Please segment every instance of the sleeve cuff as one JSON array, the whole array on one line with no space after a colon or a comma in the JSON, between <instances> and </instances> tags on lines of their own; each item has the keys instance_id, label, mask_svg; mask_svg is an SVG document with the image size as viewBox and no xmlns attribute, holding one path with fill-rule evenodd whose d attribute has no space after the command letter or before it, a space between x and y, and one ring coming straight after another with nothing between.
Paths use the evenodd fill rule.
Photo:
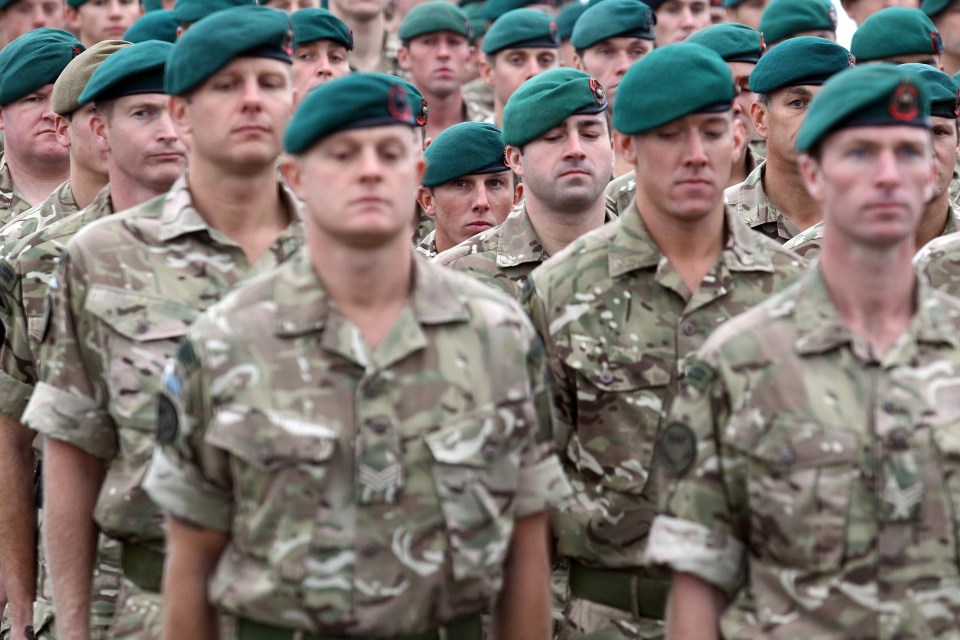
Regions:
<instances>
[{"instance_id":1,"label":"sleeve cuff","mask_svg":"<svg viewBox=\"0 0 960 640\"><path fill-rule=\"evenodd\" d=\"M5 371L0 370L0 414L20 422L34 388L32 384L24 382L15 378Z\"/></svg>"},{"instance_id":2,"label":"sleeve cuff","mask_svg":"<svg viewBox=\"0 0 960 640\"><path fill-rule=\"evenodd\" d=\"M144 488L148 494L161 509L173 516L207 529L227 533L231 532L232 516L232 496L214 487L198 478L196 473L178 466L163 452L161 448L156 448L144 482Z\"/></svg>"},{"instance_id":3,"label":"sleeve cuff","mask_svg":"<svg viewBox=\"0 0 960 640\"><path fill-rule=\"evenodd\" d=\"M117 439L116 428L108 413L100 408L93 399L65 392L41 381L36 387L22 415L22 422L30 428L48 437L65 442L101 459L109 459L115 456L117 449Z\"/></svg>"},{"instance_id":4,"label":"sleeve cuff","mask_svg":"<svg viewBox=\"0 0 960 640\"><path fill-rule=\"evenodd\" d=\"M515 516L520 518L544 511L550 506L561 506L572 494L572 489L556 455L552 453L542 460L534 464L520 468L515 510Z\"/></svg>"},{"instance_id":5,"label":"sleeve cuff","mask_svg":"<svg viewBox=\"0 0 960 640\"><path fill-rule=\"evenodd\" d=\"M742 542L731 537L711 530L697 523L659 514L655 519L651 529L646 554L646 562L651 565L666 565L676 572L692 574L731 594L741 586L744 578L743 565L745 548Z\"/></svg>"}]
</instances>

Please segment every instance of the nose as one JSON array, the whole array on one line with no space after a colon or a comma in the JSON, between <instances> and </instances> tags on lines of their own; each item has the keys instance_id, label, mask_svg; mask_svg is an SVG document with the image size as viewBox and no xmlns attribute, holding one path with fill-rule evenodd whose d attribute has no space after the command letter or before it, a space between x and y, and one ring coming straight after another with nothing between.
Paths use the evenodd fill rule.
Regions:
<instances>
[{"instance_id":1,"label":"nose","mask_svg":"<svg viewBox=\"0 0 960 640\"><path fill-rule=\"evenodd\" d=\"M578 131L571 131L567 139L567 143L564 150L564 158L569 159L584 159L586 155L582 139Z\"/></svg>"},{"instance_id":2,"label":"nose","mask_svg":"<svg viewBox=\"0 0 960 640\"><path fill-rule=\"evenodd\" d=\"M46 26L47 22L47 16L42 5L39 4L34 7L33 18L33 23L35 28L41 28Z\"/></svg>"},{"instance_id":3,"label":"nose","mask_svg":"<svg viewBox=\"0 0 960 640\"><path fill-rule=\"evenodd\" d=\"M708 160L705 150L701 133L697 131L693 131L687 136L686 145L686 152L685 163L689 165L698 166L705 166Z\"/></svg>"},{"instance_id":4,"label":"nose","mask_svg":"<svg viewBox=\"0 0 960 640\"><path fill-rule=\"evenodd\" d=\"M487 188L485 185L481 185L477 192L475 200L472 207L474 211L487 212L490 208Z\"/></svg>"},{"instance_id":5,"label":"nose","mask_svg":"<svg viewBox=\"0 0 960 640\"><path fill-rule=\"evenodd\" d=\"M164 142L175 142L179 140L179 137L174 126L172 119L169 113L166 110L158 120L156 135L156 140Z\"/></svg>"},{"instance_id":6,"label":"nose","mask_svg":"<svg viewBox=\"0 0 960 640\"><path fill-rule=\"evenodd\" d=\"M365 146L359 154L359 171L362 182L378 182L382 177L382 166L376 149L370 146Z\"/></svg>"},{"instance_id":7,"label":"nose","mask_svg":"<svg viewBox=\"0 0 960 640\"><path fill-rule=\"evenodd\" d=\"M326 55L319 55L315 67L315 75L323 77L332 77L332 68L329 59Z\"/></svg>"},{"instance_id":8,"label":"nose","mask_svg":"<svg viewBox=\"0 0 960 640\"><path fill-rule=\"evenodd\" d=\"M632 64L634 62L626 51L621 51L616 61L616 72L618 76L623 76Z\"/></svg>"},{"instance_id":9,"label":"nose","mask_svg":"<svg viewBox=\"0 0 960 640\"><path fill-rule=\"evenodd\" d=\"M243 86L243 92L242 96L244 109L248 109L258 111L262 108L262 94L258 79L254 76L245 78Z\"/></svg>"},{"instance_id":10,"label":"nose","mask_svg":"<svg viewBox=\"0 0 960 640\"><path fill-rule=\"evenodd\" d=\"M894 149L884 149L878 157L877 168L875 175L875 179L878 185L887 186L894 186L900 183L901 175Z\"/></svg>"}]
</instances>

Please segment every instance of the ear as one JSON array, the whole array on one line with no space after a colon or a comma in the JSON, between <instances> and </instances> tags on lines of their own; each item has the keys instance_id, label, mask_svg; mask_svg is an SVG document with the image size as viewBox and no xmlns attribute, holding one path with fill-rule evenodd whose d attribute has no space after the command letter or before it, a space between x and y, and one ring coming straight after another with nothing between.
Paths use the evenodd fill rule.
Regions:
<instances>
[{"instance_id":1,"label":"ear","mask_svg":"<svg viewBox=\"0 0 960 640\"><path fill-rule=\"evenodd\" d=\"M426 165L425 161L421 155L420 159L417 162L416 176L416 180L418 184L422 182L423 177L425 173Z\"/></svg>"},{"instance_id":2,"label":"ear","mask_svg":"<svg viewBox=\"0 0 960 640\"><path fill-rule=\"evenodd\" d=\"M80 32L81 23L78 9L67 5L64 8L64 16L66 28L70 31L76 33Z\"/></svg>"},{"instance_id":3,"label":"ear","mask_svg":"<svg viewBox=\"0 0 960 640\"><path fill-rule=\"evenodd\" d=\"M523 198L524 194L524 183L518 182L515 188L515 191L513 201L514 206L518 205Z\"/></svg>"},{"instance_id":4,"label":"ear","mask_svg":"<svg viewBox=\"0 0 960 640\"><path fill-rule=\"evenodd\" d=\"M511 168L515 174L521 178L523 177L522 155L519 148L509 145L505 146L505 158L507 166Z\"/></svg>"},{"instance_id":5,"label":"ear","mask_svg":"<svg viewBox=\"0 0 960 640\"><path fill-rule=\"evenodd\" d=\"M734 117L732 123L734 142L735 142L732 160L735 164L740 159L746 144L746 131L742 121L738 117Z\"/></svg>"},{"instance_id":6,"label":"ear","mask_svg":"<svg viewBox=\"0 0 960 640\"><path fill-rule=\"evenodd\" d=\"M3 114L4 116L4 111L3 107L0 107L0 131L4 130L5 126L4 123L4 119Z\"/></svg>"},{"instance_id":7,"label":"ear","mask_svg":"<svg viewBox=\"0 0 960 640\"><path fill-rule=\"evenodd\" d=\"M435 217L436 213L435 206L435 201L431 190L421 185L418 189L417 200L425 215L431 217Z\"/></svg>"},{"instance_id":8,"label":"ear","mask_svg":"<svg viewBox=\"0 0 960 640\"><path fill-rule=\"evenodd\" d=\"M822 183L822 172L820 163L811 156L804 153L798 157L798 169L806 189L812 198L819 203L822 203L824 196L824 191Z\"/></svg>"},{"instance_id":9,"label":"ear","mask_svg":"<svg viewBox=\"0 0 960 640\"><path fill-rule=\"evenodd\" d=\"M104 152L110 152L111 148L107 131L106 118L101 114L95 113L89 121L89 125L96 140L98 148Z\"/></svg>"},{"instance_id":10,"label":"ear","mask_svg":"<svg viewBox=\"0 0 960 640\"><path fill-rule=\"evenodd\" d=\"M764 139L768 139L769 132L766 126L766 122L767 108L763 103L755 99L751 106L751 111L750 115L753 121L755 127L759 135Z\"/></svg>"},{"instance_id":11,"label":"ear","mask_svg":"<svg viewBox=\"0 0 960 640\"><path fill-rule=\"evenodd\" d=\"M192 133L192 127L187 116L189 102L188 98L181 96L170 96L169 112L171 119L180 138L184 139Z\"/></svg>"},{"instance_id":12,"label":"ear","mask_svg":"<svg viewBox=\"0 0 960 640\"><path fill-rule=\"evenodd\" d=\"M472 64L477 60L478 52L477 47L473 46L468 46L468 55L466 61L466 63L468 66Z\"/></svg>"},{"instance_id":13,"label":"ear","mask_svg":"<svg viewBox=\"0 0 960 640\"><path fill-rule=\"evenodd\" d=\"M283 154L279 166L281 174L288 185L302 201L304 198L302 189L303 185L303 168L300 159L287 154Z\"/></svg>"},{"instance_id":14,"label":"ear","mask_svg":"<svg viewBox=\"0 0 960 640\"><path fill-rule=\"evenodd\" d=\"M411 71L411 63L409 55L409 50L405 47L401 46L397 51L397 61L400 67L405 71Z\"/></svg>"},{"instance_id":15,"label":"ear","mask_svg":"<svg viewBox=\"0 0 960 640\"><path fill-rule=\"evenodd\" d=\"M573 58L573 64L574 68L586 72L586 68L581 57L578 54L574 53Z\"/></svg>"},{"instance_id":16,"label":"ear","mask_svg":"<svg viewBox=\"0 0 960 640\"><path fill-rule=\"evenodd\" d=\"M55 118L55 133L57 141L65 148L69 149L71 145L70 126L71 123L61 115L57 114Z\"/></svg>"},{"instance_id":17,"label":"ear","mask_svg":"<svg viewBox=\"0 0 960 640\"><path fill-rule=\"evenodd\" d=\"M637 158L637 151L634 136L624 134L618 131L614 131L614 147L617 155L623 158L628 163L635 166Z\"/></svg>"},{"instance_id":18,"label":"ear","mask_svg":"<svg viewBox=\"0 0 960 640\"><path fill-rule=\"evenodd\" d=\"M486 84L491 87L495 86L496 74L494 69L486 56L481 56L478 62L478 67L481 77Z\"/></svg>"}]
</instances>

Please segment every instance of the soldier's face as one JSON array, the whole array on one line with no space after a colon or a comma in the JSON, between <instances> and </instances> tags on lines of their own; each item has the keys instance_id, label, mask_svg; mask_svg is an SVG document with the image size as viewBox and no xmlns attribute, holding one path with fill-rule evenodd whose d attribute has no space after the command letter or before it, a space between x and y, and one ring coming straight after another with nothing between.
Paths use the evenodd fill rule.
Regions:
<instances>
[{"instance_id":1,"label":"soldier's face","mask_svg":"<svg viewBox=\"0 0 960 640\"><path fill-rule=\"evenodd\" d=\"M56 121L59 139L65 146L69 145L71 163L89 172L105 176L107 172L106 159L106 154L99 146L91 124L96 112L94 104L88 104L75 111L69 119L58 116Z\"/></svg>"},{"instance_id":2,"label":"soldier's face","mask_svg":"<svg viewBox=\"0 0 960 640\"><path fill-rule=\"evenodd\" d=\"M767 141L767 154L776 156L782 165L795 166L797 158L796 141L800 128L806 116L811 101L821 88L815 85L803 85L779 90L770 95L768 107L758 104L753 106L754 121L758 134Z\"/></svg>"},{"instance_id":3,"label":"soldier's face","mask_svg":"<svg viewBox=\"0 0 960 640\"><path fill-rule=\"evenodd\" d=\"M293 57L292 74L294 89L297 101L302 100L310 90L332 79L345 76L351 74L347 49L342 45L336 42L328 40L321 40L300 46L296 50Z\"/></svg>"},{"instance_id":4,"label":"soldier's face","mask_svg":"<svg viewBox=\"0 0 960 640\"><path fill-rule=\"evenodd\" d=\"M0 18L5 44L22 35L41 27L64 28L64 0L19 0L0 12Z\"/></svg>"},{"instance_id":5,"label":"soldier's face","mask_svg":"<svg viewBox=\"0 0 960 640\"><path fill-rule=\"evenodd\" d=\"M163 94L144 94L122 97L114 100L107 113L98 114L92 121L92 129L98 137L101 147L109 154L111 172L123 175L128 182L156 192L166 191L184 170L186 163L186 148L179 138L170 116L170 98Z\"/></svg>"},{"instance_id":6,"label":"soldier's face","mask_svg":"<svg viewBox=\"0 0 960 640\"><path fill-rule=\"evenodd\" d=\"M635 62L653 50L653 41L638 38L624 37L615 37L601 42L583 51L583 56L577 58L577 67L597 78L606 90L608 98L612 106L615 99L617 89L628 68Z\"/></svg>"},{"instance_id":7,"label":"soldier's face","mask_svg":"<svg viewBox=\"0 0 960 640\"><path fill-rule=\"evenodd\" d=\"M939 54L931 54L924 53L922 54L908 54L895 56L895 57L879 59L871 62L889 62L898 65L912 63L928 65L938 69L941 69L940 58Z\"/></svg>"},{"instance_id":8,"label":"soldier's face","mask_svg":"<svg viewBox=\"0 0 960 640\"><path fill-rule=\"evenodd\" d=\"M421 187L418 199L427 214L435 218L437 233L436 239L438 251L444 251L477 234L502 223L519 199L520 192L515 187L515 180L511 171L497 173L469 175L432 188Z\"/></svg>"},{"instance_id":9,"label":"soldier's face","mask_svg":"<svg viewBox=\"0 0 960 640\"><path fill-rule=\"evenodd\" d=\"M934 18L935 24L940 32L944 43L944 53L956 56L960 56L960 0L956 0L943 11Z\"/></svg>"},{"instance_id":10,"label":"soldier's face","mask_svg":"<svg viewBox=\"0 0 960 640\"><path fill-rule=\"evenodd\" d=\"M958 154L958 134L957 119L931 116L931 128L933 143L933 150L937 174L937 187L932 197L935 199L948 190L952 180Z\"/></svg>"},{"instance_id":11,"label":"soldier's face","mask_svg":"<svg viewBox=\"0 0 960 640\"><path fill-rule=\"evenodd\" d=\"M405 125L389 125L380 127L343 131L326 137L304 154L285 163L284 173L290 185L306 205L306 224L311 243L318 238L325 242L357 248L374 248L397 242L409 243L412 220L411 212L415 210L417 191L424 168L417 132Z\"/></svg>"},{"instance_id":12,"label":"soldier's face","mask_svg":"<svg viewBox=\"0 0 960 640\"><path fill-rule=\"evenodd\" d=\"M636 136L617 136L618 147L625 159L633 164L637 172L638 200L655 215L665 215L685 220L694 220L715 213L722 208L723 191L729 180L734 162L739 156L744 143L742 128L734 126L734 114L730 111L723 113L692 114Z\"/></svg>"},{"instance_id":13,"label":"soldier's face","mask_svg":"<svg viewBox=\"0 0 960 640\"><path fill-rule=\"evenodd\" d=\"M439 32L421 36L411 40L408 47L402 47L398 53L398 61L402 68L410 72L412 81L421 91L434 96L444 97L452 95L459 90L464 79L467 65L472 59L474 51L464 36L450 32Z\"/></svg>"},{"instance_id":14,"label":"soldier's face","mask_svg":"<svg viewBox=\"0 0 960 640\"><path fill-rule=\"evenodd\" d=\"M821 203L826 227L825 240L832 234L836 239L830 243L834 246L862 246L884 249L906 241L912 242L913 233L926 204L934 193L937 174L933 159L930 132L920 127L900 126L848 128L829 135L821 143L821 156L819 162L807 154L800 157L800 170L808 191L814 199ZM825 242L823 252L829 251L829 244Z\"/></svg>"},{"instance_id":15,"label":"soldier's face","mask_svg":"<svg viewBox=\"0 0 960 640\"><path fill-rule=\"evenodd\" d=\"M748 141L752 141L758 137L751 115L751 107L756 96L750 88L749 81L750 74L756 65L752 63L740 62L728 62L734 77L734 82L740 87L740 92L735 99L736 115L744 125Z\"/></svg>"},{"instance_id":16,"label":"soldier's face","mask_svg":"<svg viewBox=\"0 0 960 640\"><path fill-rule=\"evenodd\" d=\"M737 7L729 8L730 21L744 24L758 30L763 11L770 0L746 0Z\"/></svg>"},{"instance_id":17,"label":"soldier's face","mask_svg":"<svg viewBox=\"0 0 960 640\"><path fill-rule=\"evenodd\" d=\"M192 153L231 170L259 170L262 166L274 163L282 148L282 134L291 114L293 100L290 66L280 61L266 58L237 58L203 84L187 98L174 97L172 115L182 138L190 137Z\"/></svg>"},{"instance_id":18,"label":"soldier's face","mask_svg":"<svg viewBox=\"0 0 960 640\"><path fill-rule=\"evenodd\" d=\"M539 138L525 145L522 154L517 147L507 147L507 162L523 180L525 193L534 197L553 211L578 214L596 204L612 175L613 151L605 112L593 115L574 115Z\"/></svg>"},{"instance_id":19,"label":"soldier's face","mask_svg":"<svg viewBox=\"0 0 960 640\"><path fill-rule=\"evenodd\" d=\"M301 9L310 8L320 8L320 4L319 0L269 0L260 4L274 8L290 13Z\"/></svg>"},{"instance_id":20,"label":"soldier's face","mask_svg":"<svg viewBox=\"0 0 960 640\"><path fill-rule=\"evenodd\" d=\"M711 22L710 8L707 0L668 0L656 11L657 21L656 31L657 37L656 42L658 47L683 41L694 32L710 26Z\"/></svg>"},{"instance_id":21,"label":"soldier's face","mask_svg":"<svg viewBox=\"0 0 960 640\"><path fill-rule=\"evenodd\" d=\"M68 28L77 34L84 46L89 47L101 41L110 39L115 40L121 39L126 30L143 14L143 9L140 5L139 0L90 0L78 8L66 7L66 20Z\"/></svg>"},{"instance_id":22,"label":"soldier's face","mask_svg":"<svg viewBox=\"0 0 960 640\"><path fill-rule=\"evenodd\" d=\"M487 84L493 87L495 96L499 104L503 105L521 84L527 80L547 70L559 67L559 49L547 48L529 48L527 49L510 49L499 52L495 55L491 64L485 59L481 61L481 74Z\"/></svg>"},{"instance_id":23,"label":"soldier's face","mask_svg":"<svg viewBox=\"0 0 960 640\"><path fill-rule=\"evenodd\" d=\"M9 150L13 150L16 155L55 163L64 161L68 156L68 150L58 142L55 127L56 116L51 107L50 101L53 85L49 84L15 102L4 106L1 112L5 146Z\"/></svg>"},{"instance_id":24,"label":"soldier's face","mask_svg":"<svg viewBox=\"0 0 960 640\"><path fill-rule=\"evenodd\" d=\"M842 6L850 18L858 25L875 13L885 8L899 6L918 8L919 4L919 0L843 0Z\"/></svg>"},{"instance_id":25,"label":"soldier's face","mask_svg":"<svg viewBox=\"0 0 960 640\"><path fill-rule=\"evenodd\" d=\"M727 16L726 9L722 7L711 6L710 10L711 20L711 24L718 24L723 23L727 21Z\"/></svg>"}]
</instances>

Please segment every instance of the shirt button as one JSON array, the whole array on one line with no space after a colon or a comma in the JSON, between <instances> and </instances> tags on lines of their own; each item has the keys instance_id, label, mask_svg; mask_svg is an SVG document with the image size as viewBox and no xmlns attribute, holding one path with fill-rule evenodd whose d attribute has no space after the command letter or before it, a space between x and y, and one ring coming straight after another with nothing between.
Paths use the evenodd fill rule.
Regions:
<instances>
[{"instance_id":1,"label":"shirt button","mask_svg":"<svg viewBox=\"0 0 960 640\"><path fill-rule=\"evenodd\" d=\"M790 466L794 464L796 460L796 454L791 448L787 448L782 450L779 457L779 461L782 466Z\"/></svg>"},{"instance_id":2,"label":"shirt button","mask_svg":"<svg viewBox=\"0 0 960 640\"><path fill-rule=\"evenodd\" d=\"M376 380L369 380L362 386L362 394L364 398L371 399L376 397L382 393L382 385Z\"/></svg>"},{"instance_id":3,"label":"shirt button","mask_svg":"<svg viewBox=\"0 0 960 640\"><path fill-rule=\"evenodd\" d=\"M892 449L901 451L909 448L909 443L907 437L904 433L900 432L896 432L891 435L890 441Z\"/></svg>"},{"instance_id":4,"label":"shirt button","mask_svg":"<svg viewBox=\"0 0 960 640\"><path fill-rule=\"evenodd\" d=\"M897 407L895 403L891 401L887 400L882 405L883 410L887 413L893 413L897 412Z\"/></svg>"},{"instance_id":5,"label":"shirt button","mask_svg":"<svg viewBox=\"0 0 960 640\"><path fill-rule=\"evenodd\" d=\"M376 556L380 548L379 546L373 543L368 543L363 546L361 550L362 556L366 558L372 558Z\"/></svg>"},{"instance_id":6,"label":"shirt button","mask_svg":"<svg viewBox=\"0 0 960 640\"><path fill-rule=\"evenodd\" d=\"M149 322L145 320L139 320L136 325L135 329L137 334L145 334L149 329Z\"/></svg>"},{"instance_id":7,"label":"shirt button","mask_svg":"<svg viewBox=\"0 0 960 640\"><path fill-rule=\"evenodd\" d=\"M372 430L376 433L381 435L385 433L389 429L390 425L389 421L383 418L374 418L369 423Z\"/></svg>"},{"instance_id":8,"label":"shirt button","mask_svg":"<svg viewBox=\"0 0 960 640\"><path fill-rule=\"evenodd\" d=\"M696 325L692 322L685 322L682 326L682 331L684 335L688 336L692 336L697 333Z\"/></svg>"},{"instance_id":9,"label":"shirt button","mask_svg":"<svg viewBox=\"0 0 960 640\"><path fill-rule=\"evenodd\" d=\"M491 443L486 443L482 448L482 454L485 460L489 461L493 460L497 452L497 448L495 444Z\"/></svg>"},{"instance_id":10,"label":"shirt button","mask_svg":"<svg viewBox=\"0 0 960 640\"><path fill-rule=\"evenodd\" d=\"M602 384L610 384L615 380L613 373L608 370L603 370L599 375L599 379Z\"/></svg>"}]
</instances>

